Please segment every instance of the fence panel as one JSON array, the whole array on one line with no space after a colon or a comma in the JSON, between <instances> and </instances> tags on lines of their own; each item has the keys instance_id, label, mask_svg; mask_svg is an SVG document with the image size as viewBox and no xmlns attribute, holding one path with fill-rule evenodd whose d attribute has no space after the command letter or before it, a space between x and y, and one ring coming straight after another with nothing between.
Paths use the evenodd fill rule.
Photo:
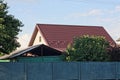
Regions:
<instances>
[{"instance_id":1,"label":"fence panel","mask_svg":"<svg viewBox=\"0 0 120 80\"><path fill-rule=\"evenodd\" d=\"M0 63L0 80L24 80L25 76L24 71L24 64L22 63Z\"/></svg>"},{"instance_id":2,"label":"fence panel","mask_svg":"<svg viewBox=\"0 0 120 80\"><path fill-rule=\"evenodd\" d=\"M27 65L26 69L27 75L27 80L52 80L52 64L50 63L27 63L26 67Z\"/></svg>"},{"instance_id":3,"label":"fence panel","mask_svg":"<svg viewBox=\"0 0 120 80\"><path fill-rule=\"evenodd\" d=\"M78 63L72 62L60 62L56 63L53 63L53 80L78 80L79 79L78 70Z\"/></svg>"},{"instance_id":4,"label":"fence panel","mask_svg":"<svg viewBox=\"0 0 120 80\"><path fill-rule=\"evenodd\" d=\"M116 76L118 80L120 80L120 62L116 62Z\"/></svg>"},{"instance_id":5,"label":"fence panel","mask_svg":"<svg viewBox=\"0 0 120 80\"><path fill-rule=\"evenodd\" d=\"M81 74L81 80L108 80L111 79L109 80L114 79L112 80L116 79L116 67L115 63L105 62L106 63L102 62L104 63L100 62L87 62L83 63L80 63L81 65L80 69L81 68L80 70Z\"/></svg>"}]
</instances>

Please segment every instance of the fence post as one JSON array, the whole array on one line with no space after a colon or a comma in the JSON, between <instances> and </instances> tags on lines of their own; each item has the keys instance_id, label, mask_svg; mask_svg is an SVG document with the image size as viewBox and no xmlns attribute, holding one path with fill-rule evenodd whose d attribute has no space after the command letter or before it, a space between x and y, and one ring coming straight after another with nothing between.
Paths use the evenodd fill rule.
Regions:
<instances>
[{"instance_id":1,"label":"fence post","mask_svg":"<svg viewBox=\"0 0 120 80\"><path fill-rule=\"evenodd\" d=\"M53 77L54 77L53 72L53 62L51 62L52 70L52 80L54 80Z\"/></svg>"},{"instance_id":2,"label":"fence post","mask_svg":"<svg viewBox=\"0 0 120 80\"><path fill-rule=\"evenodd\" d=\"M81 62L78 62L78 80L81 80Z\"/></svg>"},{"instance_id":3,"label":"fence post","mask_svg":"<svg viewBox=\"0 0 120 80\"><path fill-rule=\"evenodd\" d=\"M28 64L24 62L23 64L24 66L24 80L27 80L27 66L26 65Z\"/></svg>"}]
</instances>

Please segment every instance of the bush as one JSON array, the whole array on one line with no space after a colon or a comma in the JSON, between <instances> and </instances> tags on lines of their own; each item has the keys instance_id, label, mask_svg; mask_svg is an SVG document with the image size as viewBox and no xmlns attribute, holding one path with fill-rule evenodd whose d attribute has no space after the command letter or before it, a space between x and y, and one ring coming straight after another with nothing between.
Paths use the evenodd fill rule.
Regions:
<instances>
[{"instance_id":1,"label":"bush","mask_svg":"<svg viewBox=\"0 0 120 80\"><path fill-rule=\"evenodd\" d=\"M108 54L110 55L110 60L113 61L120 61L120 47L112 47L108 50Z\"/></svg>"},{"instance_id":2,"label":"bush","mask_svg":"<svg viewBox=\"0 0 120 80\"><path fill-rule=\"evenodd\" d=\"M78 37L74 38L72 45L69 44L66 50L66 52L68 55L66 58L67 61L109 61L110 59L110 57L107 53L107 49L109 46L109 44L104 37L100 36L92 36L84 35L86 36Z\"/></svg>"}]
</instances>

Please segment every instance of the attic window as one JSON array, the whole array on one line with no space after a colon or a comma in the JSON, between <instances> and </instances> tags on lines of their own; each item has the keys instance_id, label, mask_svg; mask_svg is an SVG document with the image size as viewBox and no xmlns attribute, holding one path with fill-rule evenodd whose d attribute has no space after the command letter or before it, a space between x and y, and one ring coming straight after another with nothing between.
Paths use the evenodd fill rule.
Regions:
<instances>
[{"instance_id":1,"label":"attic window","mask_svg":"<svg viewBox=\"0 0 120 80\"><path fill-rule=\"evenodd\" d=\"M39 38L39 42L41 42L41 35Z\"/></svg>"}]
</instances>

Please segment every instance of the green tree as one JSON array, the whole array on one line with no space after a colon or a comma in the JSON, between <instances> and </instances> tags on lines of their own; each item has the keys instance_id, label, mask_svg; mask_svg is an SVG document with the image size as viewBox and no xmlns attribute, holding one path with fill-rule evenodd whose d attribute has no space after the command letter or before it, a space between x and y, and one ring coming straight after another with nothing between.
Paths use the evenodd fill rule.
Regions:
<instances>
[{"instance_id":1,"label":"green tree","mask_svg":"<svg viewBox=\"0 0 120 80\"><path fill-rule=\"evenodd\" d=\"M9 53L14 50L21 45L17 42L17 36L21 30L20 28L23 26L22 22L17 19L12 15L8 14L8 8L7 3L6 3L2 0L0 0L0 54L7 53Z\"/></svg>"},{"instance_id":2,"label":"green tree","mask_svg":"<svg viewBox=\"0 0 120 80\"><path fill-rule=\"evenodd\" d=\"M109 46L108 40L107 42L104 37L100 36L92 36L84 35L86 36L78 37L74 38L73 43L72 45L68 45L68 47L66 51L66 52L68 55L66 59L68 60L66 61L108 61L110 58L108 54L107 53L107 49Z\"/></svg>"}]
</instances>

